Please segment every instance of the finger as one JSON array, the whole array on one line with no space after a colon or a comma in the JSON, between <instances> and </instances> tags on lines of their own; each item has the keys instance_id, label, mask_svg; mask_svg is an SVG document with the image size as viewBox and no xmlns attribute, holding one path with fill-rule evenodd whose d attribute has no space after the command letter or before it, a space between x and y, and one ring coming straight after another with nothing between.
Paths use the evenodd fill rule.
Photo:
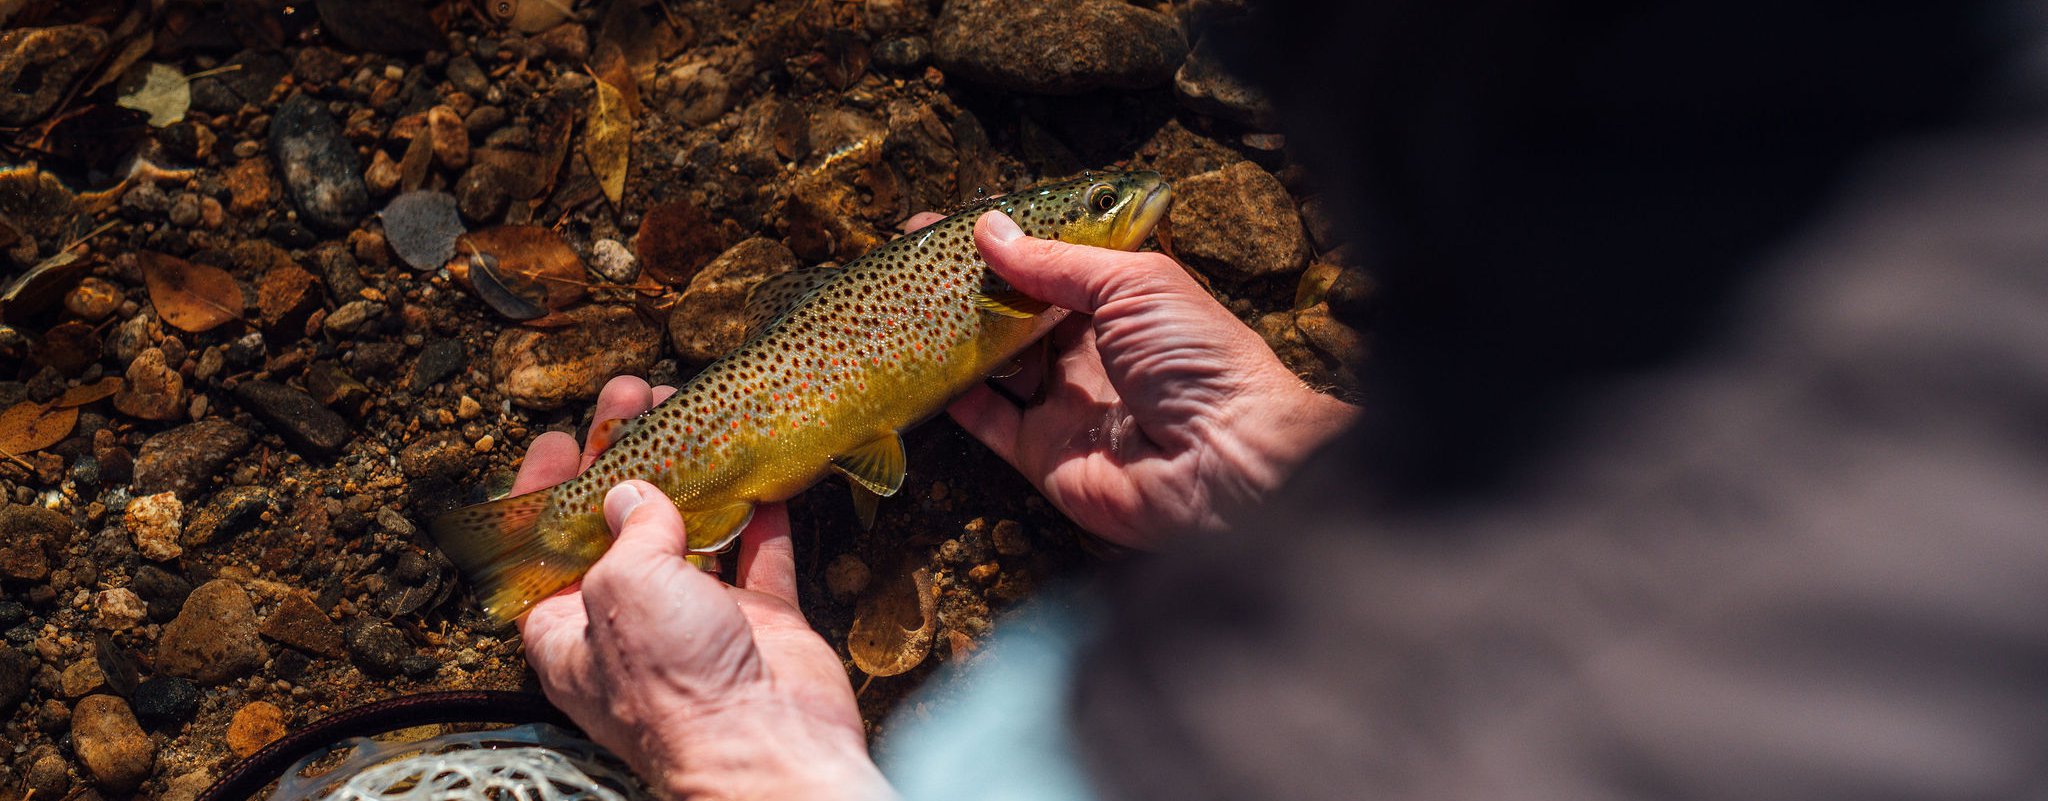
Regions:
<instances>
[{"instance_id":1,"label":"finger","mask_svg":"<svg viewBox=\"0 0 2048 801\"><path fill-rule=\"evenodd\" d=\"M578 652L576 645L585 635L588 623L584 602L579 593L561 593L542 600L518 621L529 663L545 685L567 685L566 679L574 673L568 666L575 661Z\"/></svg>"},{"instance_id":2,"label":"finger","mask_svg":"<svg viewBox=\"0 0 2048 801\"><path fill-rule=\"evenodd\" d=\"M900 229L906 233L925 227L944 218L944 215L928 211L917 213L903 223Z\"/></svg>"},{"instance_id":3,"label":"finger","mask_svg":"<svg viewBox=\"0 0 2048 801\"><path fill-rule=\"evenodd\" d=\"M657 386L652 389L651 397L653 405L657 406L667 401L677 391L676 387L664 385Z\"/></svg>"},{"instance_id":4,"label":"finger","mask_svg":"<svg viewBox=\"0 0 2048 801\"><path fill-rule=\"evenodd\" d=\"M574 436L563 432L547 432L537 437L526 453L512 486L511 495L518 495L553 486L574 477L579 471L578 445Z\"/></svg>"},{"instance_id":5,"label":"finger","mask_svg":"<svg viewBox=\"0 0 2048 801\"><path fill-rule=\"evenodd\" d=\"M584 445L580 467L586 470L610 443L616 439L614 425L609 421L629 419L646 411L654 404L650 388L642 378L621 375L611 379L600 392L591 424L591 433Z\"/></svg>"},{"instance_id":6,"label":"finger","mask_svg":"<svg viewBox=\"0 0 2048 801\"><path fill-rule=\"evenodd\" d=\"M1158 253L1134 253L1029 237L1005 214L992 210L977 219L973 235L980 253L994 272L1028 296L1077 312L1092 314L1118 301L1141 302L1149 298L1164 297L1183 299L1202 291L1174 260Z\"/></svg>"},{"instance_id":7,"label":"finger","mask_svg":"<svg viewBox=\"0 0 2048 801\"><path fill-rule=\"evenodd\" d=\"M772 595L785 601L794 607L798 602L793 546L791 540L786 506L780 503L758 505L752 519L741 534L736 586Z\"/></svg>"}]
</instances>

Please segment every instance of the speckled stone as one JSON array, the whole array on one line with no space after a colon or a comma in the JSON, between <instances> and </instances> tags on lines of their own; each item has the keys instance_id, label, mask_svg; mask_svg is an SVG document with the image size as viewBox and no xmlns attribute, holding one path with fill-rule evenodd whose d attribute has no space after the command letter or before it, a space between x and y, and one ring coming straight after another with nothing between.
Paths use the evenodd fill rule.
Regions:
<instances>
[{"instance_id":1,"label":"speckled stone","mask_svg":"<svg viewBox=\"0 0 2048 801\"><path fill-rule=\"evenodd\" d=\"M205 684L215 684L248 674L260 667L266 657L266 650L258 635L254 610L247 594L237 583L224 579L215 579L195 589L187 599L179 615L164 628L156 652L156 663L159 671Z\"/></svg>"}]
</instances>

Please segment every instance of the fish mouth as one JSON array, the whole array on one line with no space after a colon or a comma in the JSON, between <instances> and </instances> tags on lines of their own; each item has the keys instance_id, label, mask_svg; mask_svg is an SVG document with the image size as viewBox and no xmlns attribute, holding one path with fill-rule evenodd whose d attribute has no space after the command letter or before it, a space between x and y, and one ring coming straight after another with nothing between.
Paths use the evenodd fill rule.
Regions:
<instances>
[{"instance_id":1,"label":"fish mouth","mask_svg":"<svg viewBox=\"0 0 2048 801\"><path fill-rule=\"evenodd\" d=\"M1136 250L1163 219L1170 206L1172 193L1171 186L1163 180L1154 178L1154 183L1138 201L1134 211L1122 218L1112 230L1110 238L1110 247L1127 251Z\"/></svg>"}]
</instances>

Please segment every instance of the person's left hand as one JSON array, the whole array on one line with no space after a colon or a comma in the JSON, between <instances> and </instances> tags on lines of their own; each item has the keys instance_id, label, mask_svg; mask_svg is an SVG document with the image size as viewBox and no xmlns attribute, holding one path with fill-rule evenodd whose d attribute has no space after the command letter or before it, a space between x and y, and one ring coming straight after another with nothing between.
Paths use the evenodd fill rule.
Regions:
<instances>
[{"instance_id":1,"label":"person's left hand","mask_svg":"<svg viewBox=\"0 0 2048 801\"><path fill-rule=\"evenodd\" d=\"M610 490L603 511L617 539L577 586L541 602L521 622L527 656L549 698L596 741L620 755L660 794L673 799L806 798L886 798L892 794L869 758L852 687L834 650L809 626L799 610L786 511L782 504L762 505L741 535L738 571L730 587L686 562L683 522L673 504L651 484L630 480ZM601 447L580 447L571 435L550 432L536 438L514 484L515 495L570 479L594 461ZM675 390L620 376L600 393L593 425L642 413Z\"/></svg>"}]
</instances>

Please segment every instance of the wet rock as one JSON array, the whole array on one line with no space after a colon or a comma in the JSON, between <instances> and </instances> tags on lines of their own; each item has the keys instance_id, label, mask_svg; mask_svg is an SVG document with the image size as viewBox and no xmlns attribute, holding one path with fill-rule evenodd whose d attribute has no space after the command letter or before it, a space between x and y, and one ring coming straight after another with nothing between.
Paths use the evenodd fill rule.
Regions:
<instances>
[{"instance_id":1,"label":"wet rock","mask_svg":"<svg viewBox=\"0 0 2048 801\"><path fill-rule=\"evenodd\" d=\"M1346 366L1361 363L1365 351L1365 340L1358 332L1332 317L1330 308L1325 302L1300 310L1296 315L1295 324L1308 344L1324 354L1337 364Z\"/></svg>"},{"instance_id":2,"label":"wet rock","mask_svg":"<svg viewBox=\"0 0 2048 801\"><path fill-rule=\"evenodd\" d=\"M102 789L118 795L132 790L147 777L155 762L155 744L141 728L127 703L119 697L108 695L92 695L80 701L72 714L72 741L75 752Z\"/></svg>"},{"instance_id":3,"label":"wet rock","mask_svg":"<svg viewBox=\"0 0 2048 801\"><path fill-rule=\"evenodd\" d=\"M1169 214L1176 255L1205 272L1234 281L1245 281L1289 274L1301 268L1309 255L1309 245L1293 201L1278 179L1251 162L1239 162L1221 169L1189 177L1174 185L1175 201Z\"/></svg>"},{"instance_id":4,"label":"wet rock","mask_svg":"<svg viewBox=\"0 0 2048 801\"><path fill-rule=\"evenodd\" d=\"M125 509L123 521L141 555L150 560L161 562L177 558L183 552L180 543L182 532L183 504L175 493L164 492L132 499Z\"/></svg>"},{"instance_id":5,"label":"wet rock","mask_svg":"<svg viewBox=\"0 0 2048 801\"><path fill-rule=\"evenodd\" d=\"M129 587L147 604L147 613L152 621L167 622L175 617L192 590L191 584L182 578L154 565L142 565L137 571ZM193 528L187 527L188 536Z\"/></svg>"},{"instance_id":6,"label":"wet rock","mask_svg":"<svg viewBox=\"0 0 2048 801\"><path fill-rule=\"evenodd\" d=\"M293 61L292 74L303 84L321 85L334 83L346 75L349 67L343 54L331 48L314 46L300 49Z\"/></svg>"},{"instance_id":7,"label":"wet rock","mask_svg":"<svg viewBox=\"0 0 2048 801\"><path fill-rule=\"evenodd\" d=\"M60 754L52 752L37 757L24 775L23 783L26 789L32 790L37 795L45 798L60 799L65 797L71 786L69 766Z\"/></svg>"},{"instance_id":8,"label":"wet rock","mask_svg":"<svg viewBox=\"0 0 2048 801\"><path fill-rule=\"evenodd\" d=\"M92 659L84 659L73 663L65 668L61 675L60 686L63 697L69 699L80 698L106 687L106 676L96 661Z\"/></svg>"},{"instance_id":9,"label":"wet rock","mask_svg":"<svg viewBox=\"0 0 2048 801\"><path fill-rule=\"evenodd\" d=\"M885 69L902 72L912 70L923 66L930 56L930 44L925 38L916 36L885 39L873 49L874 62Z\"/></svg>"},{"instance_id":10,"label":"wet rock","mask_svg":"<svg viewBox=\"0 0 2048 801\"><path fill-rule=\"evenodd\" d=\"M262 486L236 486L227 488L216 494L194 514L185 529L182 544L189 549L220 541L251 528L261 520L263 514L277 506L277 496L275 490Z\"/></svg>"},{"instance_id":11,"label":"wet rock","mask_svg":"<svg viewBox=\"0 0 2048 801\"><path fill-rule=\"evenodd\" d=\"M211 487L214 478L222 474L224 467L253 444L254 436L246 430L222 419L210 419L178 427L154 436L144 443L135 461L133 493L142 494L174 492L183 497L193 497L196 493Z\"/></svg>"},{"instance_id":12,"label":"wet rock","mask_svg":"<svg viewBox=\"0 0 2048 801\"><path fill-rule=\"evenodd\" d=\"M35 122L49 113L84 72L94 66L107 41L107 35L97 28L84 25L68 25L45 28L21 28L0 33L0 125L19 126Z\"/></svg>"},{"instance_id":13,"label":"wet rock","mask_svg":"<svg viewBox=\"0 0 2048 801\"><path fill-rule=\"evenodd\" d=\"M685 60L657 77L654 97L658 98L664 114L675 118L690 126L705 125L718 119L730 108L733 97L733 81L729 76L737 73L752 61L751 53L736 47L714 47L701 57Z\"/></svg>"},{"instance_id":14,"label":"wet rock","mask_svg":"<svg viewBox=\"0 0 2048 801\"><path fill-rule=\"evenodd\" d=\"M416 391L439 384L460 370L468 360L466 349L460 340L450 339L438 339L428 342L415 362L412 370L410 384Z\"/></svg>"},{"instance_id":15,"label":"wet rock","mask_svg":"<svg viewBox=\"0 0 2048 801\"><path fill-rule=\"evenodd\" d=\"M68 544L76 531L69 518L57 512L38 506L9 504L0 508L0 577L26 581L42 581L48 577L51 566L48 560L48 549Z\"/></svg>"},{"instance_id":16,"label":"wet rock","mask_svg":"<svg viewBox=\"0 0 2048 801\"><path fill-rule=\"evenodd\" d=\"M217 579L199 586L188 598L178 616L164 628L156 650L156 665L161 672L189 679L202 684L214 684L244 676L261 666L266 656L266 650L258 635L254 611L247 593L238 585L226 579Z\"/></svg>"},{"instance_id":17,"label":"wet rock","mask_svg":"<svg viewBox=\"0 0 2048 801\"><path fill-rule=\"evenodd\" d=\"M340 243L329 243L314 251L314 261L332 299L341 304L359 298L366 285L361 275L359 261Z\"/></svg>"},{"instance_id":18,"label":"wet rock","mask_svg":"<svg viewBox=\"0 0 2048 801\"><path fill-rule=\"evenodd\" d=\"M37 667L37 661L28 654L6 645L0 645L0 713L10 713L26 697Z\"/></svg>"},{"instance_id":19,"label":"wet rock","mask_svg":"<svg viewBox=\"0 0 2048 801\"><path fill-rule=\"evenodd\" d=\"M376 317L381 316L383 304L366 299L351 301L343 304L328 315L322 325L328 331L344 336L351 336L361 333Z\"/></svg>"},{"instance_id":20,"label":"wet rock","mask_svg":"<svg viewBox=\"0 0 2048 801\"><path fill-rule=\"evenodd\" d=\"M403 178L399 163L395 160L383 149L377 149L372 152L370 165L365 169L364 178L366 186L373 195L378 196L388 195L397 189Z\"/></svg>"},{"instance_id":21,"label":"wet rock","mask_svg":"<svg viewBox=\"0 0 2048 801\"><path fill-rule=\"evenodd\" d=\"M258 285L258 321L266 329L285 332L302 331L305 320L312 310L319 305L319 282L311 273L294 264L287 263L275 266L263 273Z\"/></svg>"},{"instance_id":22,"label":"wet rock","mask_svg":"<svg viewBox=\"0 0 2048 801\"><path fill-rule=\"evenodd\" d=\"M345 637L347 650L351 659L364 673L378 677L396 676L402 673L402 661L412 654L412 649L402 632L383 622L365 621L350 628Z\"/></svg>"},{"instance_id":23,"label":"wet rock","mask_svg":"<svg viewBox=\"0 0 2048 801\"><path fill-rule=\"evenodd\" d=\"M488 77L474 59L466 55L451 58L446 67L446 77L455 88L473 97L482 97L488 92L490 85Z\"/></svg>"},{"instance_id":24,"label":"wet rock","mask_svg":"<svg viewBox=\"0 0 2048 801\"><path fill-rule=\"evenodd\" d=\"M353 437L354 432L346 420L305 393L287 386L263 381L245 381L235 388L234 395L243 406L294 449L305 453L327 455L339 452Z\"/></svg>"},{"instance_id":25,"label":"wet rock","mask_svg":"<svg viewBox=\"0 0 2048 801\"><path fill-rule=\"evenodd\" d=\"M231 719L226 735L227 744L237 756L246 759L268 744L282 737L286 732L286 715L279 707L264 701L252 701L238 710Z\"/></svg>"},{"instance_id":26,"label":"wet rock","mask_svg":"<svg viewBox=\"0 0 2048 801\"><path fill-rule=\"evenodd\" d=\"M119 287L100 278L87 276L65 296L64 303L66 310L86 321L96 323L110 316L123 303L123 296Z\"/></svg>"},{"instance_id":27,"label":"wet rock","mask_svg":"<svg viewBox=\"0 0 2048 801\"><path fill-rule=\"evenodd\" d=\"M192 681L175 676L157 676L139 684L134 694L134 711L141 723L153 730L181 725L195 715L203 699L203 693Z\"/></svg>"},{"instance_id":28,"label":"wet rock","mask_svg":"<svg viewBox=\"0 0 2048 801\"><path fill-rule=\"evenodd\" d=\"M109 631L124 631L135 627L147 619L148 606L131 588L117 587L99 592L94 598L95 616L94 624L97 628Z\"/></svg>"},{"instance_id":29,"label":"wet rock","mask_svg":"<svg viewBox=\"0 0 2048 801\"><path fill-rule=\"evenodd\" d=\"M1270 130L1275 125L1274 110L1270 100L1259 89L1227 71L1218 57L1218 42L1227 41L1215 32L1209 32L1200 39L1174 76L1175 94L1186 107L1197 112L1223 118L1241 124Z\"/></svg>"},{"instance_id":30,"label":"wet rock","mask_svg":"<svg viewBox=\"0 0 2048 801\"><path fill-rule=\"evenodd\" d=\"M114 406L120 412L140 419L161 421L176 419L184 415L187 405L187 397L183 377L170 366L162 349L152 346L141 351L129 365L125 373L126 387L114 396Z\"/></svg>"},{"instance_id":31,"label":"wet rock","mask_svg":"<svg viewBox=\"0 0 2048 801\"><path fill-rule=\"evenodd\" d=\"M591 305L568 311L569 326L545 331L517 327L502 332L492 347L491 366L494 381L513 402L535 409L548 410L594 398L605 382L616 375L645 373L660 355L660 338L631 307Z\"/></svg>"},{"instance_id":32,"label":"wet rock","mask_svg":"<svg viewBox=\"0 0 2048 801\"><path fill-rule=\"evenodd\" d=\"M446 487L468 479L479 453L457 433L447 432L424 438L406 447L400 452L399 468L409 481L419 485Z\"/></svg>"},{"instance_id":33,"label":"wet rock","mask_svg":"<svg viewBox=\"0 0 2048 801\"><path fill-rule=\"evenodd\" d=\"M478 224L488 224L498 222L503 218L511 197L509 186L511 181L498 167L488 163L479 163L471 166L459 179L454 190L458 208L463 218Z\"/></svg>"},{"instance_id":34,"label":"wet rock","mask_svg":"<svg viewBox=\"0 0 2048 801\"><path fill-rule=\"evenodd\" d=\"M163 792L153 801L197 801L201 794L217 781L215 775L206 769L199 769L184 773L165 781Z\"/></svg>"},{"instance_id":35,"label":"wet rock","mask_svg":"<svg viewBox=\"0 0 2048 801\"><path fill-rule=\"evenodd\" d=\"M335 233L351 229L369 209L369 197L354 150L343 136L340 124L322 104L305 94L297 94L277 109L270 126L270 149L285 183L305 220Z\"/></svg>"},{"instance_id":36,"label":"wet rock","mask_svg":"<svg viewBox=\"0 0 2048 801\"><path fill-rule=\"evenodd\" d=\"M470 158L469 135L461 115L449 106L442 105L430 108L426 114L427 131L436 163L447 170L460 170L468 166Z\"/></svg>"},{"instance_id":37,"label":"wet rock","mask_svg":"<svg viewBox=\"0 0 2048 801\"><path fill-rule=\"evenodd\" d=\"M992 544L997 553L1006 556L1017 556L1029 553L1032 547L1029 537L1022 525L1015 520L1002 520L997 522L991 531Z\"/></svg>"},{"instance_id":38,"label":"wet rock","mask_svg":"<svg viewBox=\"0 0 2048 801\"><path fill-rule=\"evenodd\" d=\"M400 671L409 678L419 681L429 680L439 673L443 662L423 654L416 654L405 658L400 661Z\"/></svg>"},{"instance_id":39,"label":"wet rock","mask_svg":"<svg viewBox=\"0 0 2048 801\"><path fill-rule=\"evenodd\" d=\"M950 0L932 28L935 60L946 73L1000 88L1042 94L1074 94L1102 88L1144 89L1167 84L1183 60L1186 49L1170 17L1118 0Z\"/></svg>"},{"instance_id":40,"label":"wet rock","mask_svg":"<svg viewBox=\"0 0 2048 801\"><path fill-rule=\"evenodd\" d=\"M592 245L592 262L596 270L609 281L619 284L631 284L639 275L639 268L634 254L622 243L615 239L600 239Z\"/></svg>"},{"instance_id":41,"label":"wet rock","mask_svg":"<svg viewBox=\"0 0 2048 801\"><path fill-rule=\"evenodd\" d=\"M339 658L345 654L341 629L329 617L310 601L298 595L287 595L264 623L260 634L274 641L324 657Z\"/></svg>"},{"instance_id":42,"label":"wet rock","mask_svg":"<svg viewBox=\"0 0 2048 801\"><path fill-rule=\"evenodd\" d=\"M744 339L745 331L742 313L747 295L755 284L768 277L798 267L797 257L786 247L774 240L756 237L737 244L719 256L695 275L672 311L668 323L668 335L679 355L685 360L701 364L720 358L739 346Z\"/></svg>"},{"instance_id":43,"label":"wet rock","mask_svg":"<svg viewBox=\"0 0 2048 801\"><path fill-rule=\"evenodd\" d=\"M331 361L319 361L307 368L306 381L308 391L315 400L352 418L360 418L371 399L371 391L369 387L356 379L338 363Z\"/></svg>"},{"instance_id":44,"label":"wet rock","mask_svg":"<svg viewBox=\"0 0 2048 801\"><path fill-rule=\"evenodd\" d=\"M584 26L573 21L550 28L534 38L533 42L542 57L565 63L581 63L589 57L590 51L589 36Z\"/></svg>"}]
</instances>

